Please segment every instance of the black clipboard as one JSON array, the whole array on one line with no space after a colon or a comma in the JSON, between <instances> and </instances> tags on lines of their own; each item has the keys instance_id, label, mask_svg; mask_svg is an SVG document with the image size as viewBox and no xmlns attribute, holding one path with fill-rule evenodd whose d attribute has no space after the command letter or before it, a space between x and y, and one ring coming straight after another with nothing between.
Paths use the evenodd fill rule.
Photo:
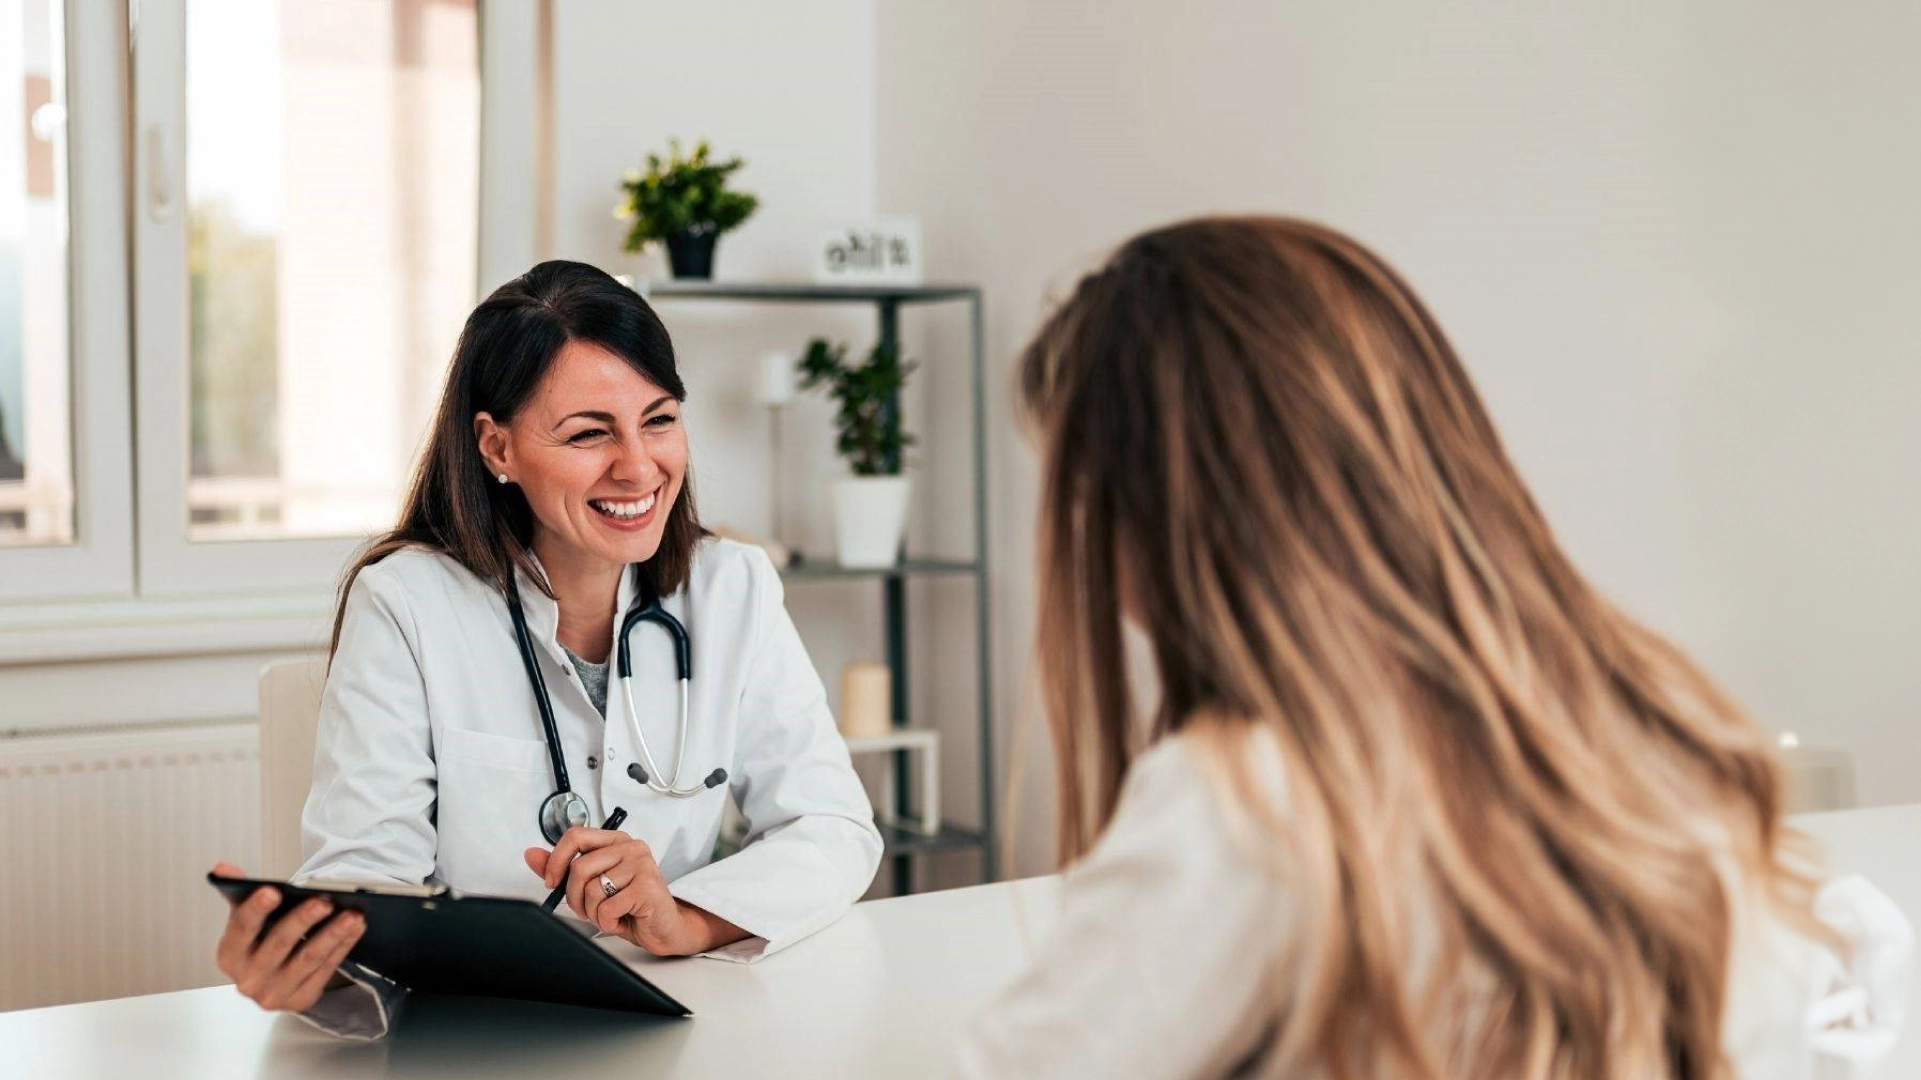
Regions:
<instances>
[{"instance_id":1,"label":"black clipboard","mask_svg":"<svg viewBox=\"0 0 1921 1080\"><path fill-rule=\"evenodd\" d=\"M261 886L279 889L283 901L269 917L270 924L310 897L325 897L336 909L363 912L367 926L348 958L414 991L539 1001L670 1016L690 1016L690 1010L595 944L589 936L529 900L462 895L444 888L413 888L313 882L301 887L277 881L224 877L210 873L207 880L232 902L239 903Z\"/></svg>"}]
</instances>

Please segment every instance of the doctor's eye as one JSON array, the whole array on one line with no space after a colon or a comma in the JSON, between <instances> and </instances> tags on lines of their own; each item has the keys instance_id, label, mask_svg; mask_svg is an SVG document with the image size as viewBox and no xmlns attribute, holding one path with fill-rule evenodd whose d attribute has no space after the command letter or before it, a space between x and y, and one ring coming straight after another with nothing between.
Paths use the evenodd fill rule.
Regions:
<instances>
[{"instance_id":1,"label":"doctor's eye","mask_svg":"<svg viewBox=\"0 0 1921 1080\"><path fill-rule=\"evenodd\" d=\"M647 422L646 426L651 429L657 429L670 427L678 421L678 415L673 413L662 413L650 418Z\"/></svg>"},{"instance_id":2,"label":"doctor's eye","mask_svg":"<svg viewBox=\"0 0 1921 1080\"><path fill-rule=\"evenodd\" d=\"M574 445L584 445L607 435L606 429L592 428L578 432L568 437L567 442Z\"/></svg>"}]
</instances>

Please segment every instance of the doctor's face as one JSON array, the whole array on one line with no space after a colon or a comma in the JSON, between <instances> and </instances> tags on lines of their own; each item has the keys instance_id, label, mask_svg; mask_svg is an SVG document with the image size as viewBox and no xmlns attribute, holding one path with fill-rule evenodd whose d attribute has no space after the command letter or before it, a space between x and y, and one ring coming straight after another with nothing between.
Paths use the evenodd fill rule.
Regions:
<instances>
[{"instance_id":1,"label":"doctor's face","mask_svg":"<svg viewBox=\"0 0 1921 1080\"><path fill-rule=\"evenodd\" d=\"M545 562L556 558L623 565L650 560L659 548L669 511L680 493L687 465L688 442L681 420L681 404L614 354L592 343L570 342L564 345L535 391L507 425L498 425L488 413L477 414L474 431L491 470L519 485L536 518L534 546Z\"/></svg>"}]
</instances>

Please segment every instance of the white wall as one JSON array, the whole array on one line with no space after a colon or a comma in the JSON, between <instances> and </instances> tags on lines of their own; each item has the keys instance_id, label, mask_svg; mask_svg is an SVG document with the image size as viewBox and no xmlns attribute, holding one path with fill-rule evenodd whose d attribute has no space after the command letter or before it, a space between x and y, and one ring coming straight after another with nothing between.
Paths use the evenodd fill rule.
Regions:
<instances>
[{"instance_id":1,"label":"white wall","mask_svg":"<svg viewBox=\"0 0 1921 1080\"><path fill-rule=\"evenodd\" d=\"M877 10L878 210L921 215L934 273L986 284L995 386L994 494L999 708L1004 725L1019 715L1029 670L1034 463L1011 429L1005 391L1011 358L1071 273L1138 228L1208 211L1274 211L1325 219L1377 247L1408 274L1454 337L1524 472L1566 545L1605 591L1691 648L1766 724L1854 751L1865 804L1921 799L1921 661L1920 466L1921 292L1921 137L1912 121L1921 70L1911 59L1921 8L1893 2L1820 8L1785 1L1531 6L1500 3L1055 3L981 0L965 5L882 4ZM1031 748L1020 803L1025 866L1040 866L1051 822L1043 754Z\"/></svg>"}]
</instances>

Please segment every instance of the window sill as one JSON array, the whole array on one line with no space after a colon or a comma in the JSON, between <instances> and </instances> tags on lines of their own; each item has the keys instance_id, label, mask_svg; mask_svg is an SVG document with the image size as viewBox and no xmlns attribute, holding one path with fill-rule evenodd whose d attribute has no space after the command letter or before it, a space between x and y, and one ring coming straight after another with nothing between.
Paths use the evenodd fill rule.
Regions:
<instances>
[{"instance_id":1,"label":"window sill","mask_svg":"<svg viewBox=\"0 0 1921 1080\"><path fill-rule=\"evenodd\" d=\"M330 637L333 597L324 593L299 593L240 598L127 600L0 606L0 669L39 664L76 663L134 657L155 658L233 653L282 652L325 648Z\"/></svg>"}]
</instances>

